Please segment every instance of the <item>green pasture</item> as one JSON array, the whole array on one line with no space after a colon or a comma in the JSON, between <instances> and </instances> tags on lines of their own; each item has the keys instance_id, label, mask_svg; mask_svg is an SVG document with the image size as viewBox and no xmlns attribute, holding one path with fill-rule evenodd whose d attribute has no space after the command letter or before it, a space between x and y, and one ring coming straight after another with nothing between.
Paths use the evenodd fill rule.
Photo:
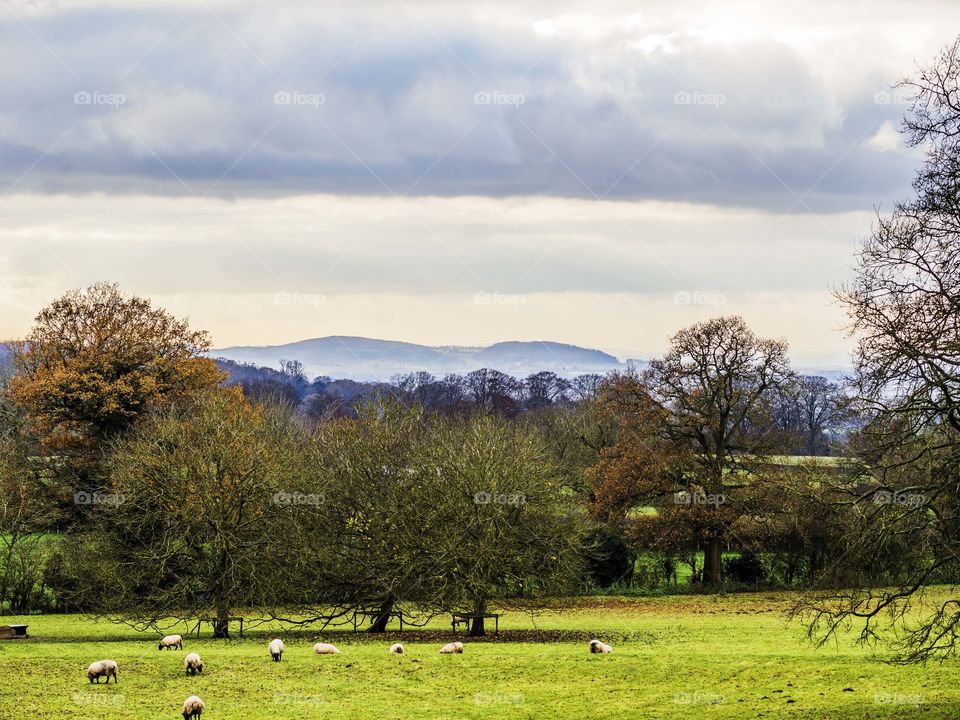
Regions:
<instances>
[{"instance_id":1,"label":"green pasture","mask_svg":"<svg viewBox=\"0 0 960 720\"><path fill-rule=\"evenodd\" d=\"M960 689L956 662L907 667L889 664L883 650L858 647L850 636L819 650L806 641L802 625L784 620L792 596L781 593L649 598L592 598L535 616L510 611L501 620L501 635L466 642L464 655L444 656L436 651L450 636L447 620L439 618L425 628L372 636L343 629L279 630L261 624L241 639L213 641L207 628L202 638L188 637L183 651L157 651L157 634L69 615L0 619L0 623L29 622L32 639L0 642L0 719L53 718L128 720L178 718L183 700L194 692L206 701L204 720L407 718L422 720L464 718L799 718L955 718L960 716ZM84 673L89 662L108 658L119 663L119 685L89 685ZM206 664L204 674L193 679L183 673L183 655L198 651ZM288 648L280 664L272 663L265 645L274 634L282 635ZM586 641L595 636L613 644L614 655L589 655ZM320 639L340 646L340 656L314 656L311 645ZM388 655L390 642L404 641L407 655Z\"/></svg>"}]
</instances>

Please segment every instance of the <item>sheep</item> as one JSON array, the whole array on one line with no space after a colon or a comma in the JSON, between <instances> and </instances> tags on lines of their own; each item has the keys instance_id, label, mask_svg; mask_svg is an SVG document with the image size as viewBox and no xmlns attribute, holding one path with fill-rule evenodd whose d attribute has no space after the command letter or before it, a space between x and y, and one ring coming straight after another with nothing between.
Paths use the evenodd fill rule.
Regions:
<instances>
[{"instance_id":1,"label":"sheep","mask_svg":"<svg viewBox=\"0 0 960 720\"><path fill-rule=\"evenodd\" d=\"M396 644L391 645L389 651L392 654L405 654L405 649L403 645L399 643L394 643Z\"/></svg>"},{"instance_id":2,"label":"sheep","mask_svg":"<svg viewBox=\"0 0 960 720\"><path fill-rule=\"evenodd\" d=\"M324 655L337 654L341 654L338 648L331 644L325 643L317 643L314 647L314 653Z\"/></svg>"},{"instance_id":3,"label":"sheep","mask_svg":"<svg viewBox=\"0 0 960 720\"><path fill-rule=\"evenodd\" d=\"M596 639L594 639L589 642L589 648L591 653L599 653L608 654L613 653L612 647Z\"/></svg>"},{"instance_id":4,"label":"sheep","mask_svg":"<svg viewBox=\"0 0 960 720\"><path fill-rule=\"evenodd\" d=\"M462 654L464 649L463 643L459 642L452 642L440 648L439 652L443 654Z\"/></svg>"},{"instance_id":5,"label":"sheep","mask_svg":"<svg viewBox=\"0 0 960 720\"><path fill-rule=\"evenodd\" d=\"M108 685L112 676L116 685L118 681L117 674L117 663L112 660L102 660L92 663L87 670L87 676L90 682L99 684L99 680L102 676L107 678Z\"/></svg>"},{"instance_id":6,"label":"sheep","mask_svg":"<svg viewBox=\"0 0 960 720\"><path fill-rule=\"evenodd\" d=\"M184 720L189 720L193 718L199 718L205 708L204 702L197 695L192 695L185 700L182 713Z\"/></svg>"},{"instance_id":7,"label":"sheep","mask_svg":"<svg viewBox=\"0 0 960 720\"><path fill-rule=\"evenodd\" d=\"M200 656L196 653L189 653L184 659L184 666L187 673L194 675L198 672L203 672L203 664Z\"/></svg>"},{"instance_id":8,"label":"sheep","mask_svg":"<svg viewBox=\"0 0 960 720\"><path fill-rule=\"evenodd\" d=\"M284 644L281 639L275 638L268 644L268 649L272 657L275 662L280 662L284 648Z\"/></svg>"},{"instance_id":9,"label":"sheep","mask_svg":"<svg viewBox=\"0 0 960 720\"><path fill-rule=\"evenodd\" d=\"M158 650L178 648L182 650L183 648L183 639L181 635L168 635L161 639L158 645Z\"/></svg>"}]
</instances>

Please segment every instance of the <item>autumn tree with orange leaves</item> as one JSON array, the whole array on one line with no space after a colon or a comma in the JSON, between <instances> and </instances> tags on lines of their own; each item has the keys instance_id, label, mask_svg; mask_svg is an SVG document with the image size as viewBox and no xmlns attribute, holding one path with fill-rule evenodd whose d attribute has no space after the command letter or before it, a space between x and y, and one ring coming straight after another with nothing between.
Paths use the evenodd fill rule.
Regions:
<instances>
[{"instance_id":1,"label":"autumn tree with orange leaves","mask_svg":"<svg viewBox=\"0 0 960 720\"><path fill-rule=\"evenodd\" d=\"M727 317L699 323L674 334L669 351L641 375L626 375L606 383L604 401L618 425L617 438L611 447L603 449L599 463L591 470L593 515L609 525L630 525L627 533L657 548L676 549L694 540L704 551L704 580L714 584L721 581L721 548L738 516L749 508L743 503L730 504L737 489L754 471L759 458L774 449L777 440L771 414L774 401L793 376L788 364L785 342L757 338L740 317ZM657 508L654 515L630 518L630 513L643 505Z\"/></svg>"},{"instance_id":2,"label":"autumn tree with orange leaves","mask_svg":"<svg viewBox=\"0 0 960 720\"><path fill-rule=\"evenodd\" d=\"M17 347L14 358L16 373L9 386L10 397L24 411L46 454L66 457L80 477L88 477L100 462L109 442L128 429L144 414L163 407L194 392L218 386L224 378L213 361L202 356L211 344L206 332L192 330L188 323L153 305L149 300L123 293L116 285L100 283L83 290L71 290L39 312L28 336Z\"/></svg>"},{"instance_id":3,"label":"autumn tree with orange leaves","mask_svg":"<svg viewBox=\"0 0 960 720\"><path fill-rule=\"evenodd\" d=\"M599 399L599 413L610 419L615 428L615 439L610 446L601 448L599 462L588 470L590 485L590 510L594 518L612 527L622 529L631 510L639 505L653 505L664 495L683 489L682 481L683 469L690 464L690 456L684 446L669 439L663 431L667 421L667 411L654 401L641 377L632 374L611 377L603 386Z\"/></svg>"}]
</instances>

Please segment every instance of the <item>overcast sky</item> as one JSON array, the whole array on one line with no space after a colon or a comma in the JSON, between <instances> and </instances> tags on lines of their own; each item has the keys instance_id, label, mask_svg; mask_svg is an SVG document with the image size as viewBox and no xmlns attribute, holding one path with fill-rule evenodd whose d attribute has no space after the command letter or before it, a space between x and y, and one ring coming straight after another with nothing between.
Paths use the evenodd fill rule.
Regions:
<instances>
[{"instance_id":1,"label":"overcast sky","mask_svg":"<svg viewBox=\"0 0 960 720\"><path fill-rule=\"evenodd\" d=\"M798 363L832 365L845 363L844 315L829 293L848 277L857 239L868 232L874 211L908 195L917 157L897 135L906 99L889 85L930 59L960 26L960 3L931 1L821 2L356 2L339 5L302 2L37 2L0 3L0 337L22 337L39 307L66 289L113 280L210 330L217 345L274 343L332 334L352 334L437 344L478 344L510 339L547 339L587 345L634 358L662 351L671 332L710 315L740 313L762 334L786 337Z\"/></svg>"}]
</instances>

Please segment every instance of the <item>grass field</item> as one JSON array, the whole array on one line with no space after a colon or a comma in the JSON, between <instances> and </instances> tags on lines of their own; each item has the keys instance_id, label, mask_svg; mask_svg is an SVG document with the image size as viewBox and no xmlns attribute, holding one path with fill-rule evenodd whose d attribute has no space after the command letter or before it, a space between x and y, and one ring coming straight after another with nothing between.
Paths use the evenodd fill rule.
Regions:
<instances>
[{"instance_id":1,"label":"grass field","mask_svg":"<svg viewBox=\"0 0 960 720\"><path fill-rule=\"evenodd\" d=\"M157 651L156 635L73 616L2 618L2 622L29 622L32 640L0 642L0 718L148 719L178 717L184 697L197 692L207 704L204 720L396 718L703 718L955 718L960 716L960 688L955 661L918 668L885 664L884 657L846 642L817 650L804 641L802 626L784 621L789 595L761 593L718 597L694 596L640 599L602 598L583 600L574 608L533 618L511 613L501 619L501 637L467 642L463 656L441 656L436 650L448 636L440 620L426 629L375 637L344 631L282 633L288 647L281 664L272 663L265 647L273 632L264 626L231 641L187 638L184 651ZM119 662L119 685L89 685L84 675L87 664L107 657ZM203 676L185 677L181 660L187 651L200 652L206 666ZM615 644L614 655L589 655L585 642L594 635ZM311 645L320 638L341 646L340 656L314 656ZM408 646L406 656L389 656L387 646L398 637Z\"/></svg>"}]
</instances>

